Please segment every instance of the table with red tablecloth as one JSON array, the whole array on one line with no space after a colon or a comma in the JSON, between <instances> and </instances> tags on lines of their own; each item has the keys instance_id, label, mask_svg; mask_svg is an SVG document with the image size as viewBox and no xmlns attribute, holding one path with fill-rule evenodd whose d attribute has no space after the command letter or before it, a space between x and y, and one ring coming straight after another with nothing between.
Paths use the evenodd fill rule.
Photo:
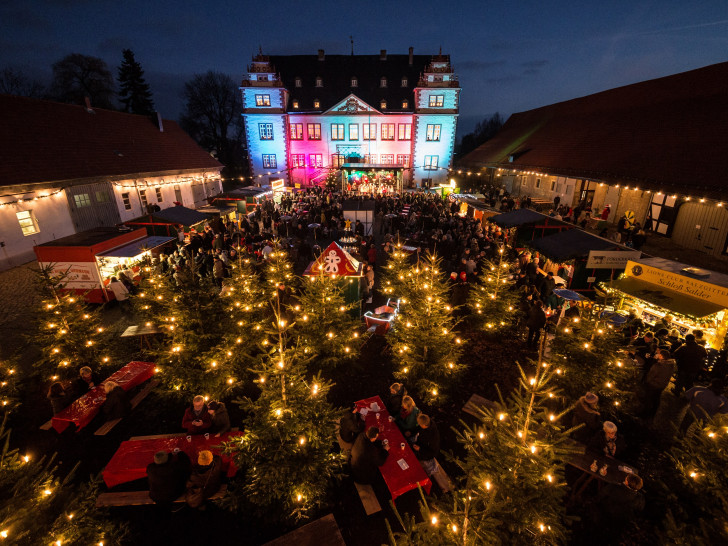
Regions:
<instances>
[{"instance_id":1,"label":"table with red tablecloth","mask_svg":"<svg viewBox=\"0 0 728 546\"><path fill-rule=\"evenodd\" d=\"M391 493L393 500L405 493L420 486L429 494L432 484L407 440L394 422L389 422L389 414L379 395L356 402L358 412L365 408L369 410L364 418L367 429L373 426L379 427L380 433L379 440L389 440L389 454L384 464L379 469ZM372 403L379 407L378 413L372 409ZM408 468L402 469L400 461L404 462ZM379 419L375 416L379 413ZM405 444L402 450L401 444Z\"/></svg>"},{"instance_id":2,"label":"table with red tablecloth","mask_svg":"<svg viewBox=\"0 0 728 546\"><path fill-rule=\"evenodd\" d=\"M132 361L113 374L108 378L75 401L52 418L52 427L60 434L73 422L78 430L88 425L98 413L106 400L103 384L107 381L114 381L127 392L153 376L156 364L149 362Z\"/></svg>"},{"instance_id":3,"label":"table with red tablecloth","mask_svg":"<svg viewBox=\"0 0 728 546\"><path fill-rule=\"evenodd\" d=\"M171 452L178 448L189 456L193 464L197 463L197 458L200 451L209 450L214 454L221 455L224 469L228 477L232 477L237 471L237 467L231 462L230 458L222 454L220 445L225 441L243 436L243 432L234 431L221 434L218 438L211 434L208 439L201 435L191 435L189 442L185 435L175 435L166 437L124 441L111 459L102 473L106 485L111 488L117 485L146 477L146 471L147 465L153 462L155 453L162 451Z\"/></svg>"}]
</instances>

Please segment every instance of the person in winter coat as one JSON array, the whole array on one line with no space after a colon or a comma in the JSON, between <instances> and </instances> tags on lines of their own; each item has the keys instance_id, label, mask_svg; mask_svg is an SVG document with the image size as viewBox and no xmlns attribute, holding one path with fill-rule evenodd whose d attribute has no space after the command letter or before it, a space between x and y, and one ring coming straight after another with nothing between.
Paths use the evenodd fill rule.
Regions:
<instances>
[{"instance_id":1,"label":"person in winter coat","mask_svg":"<svg viewBox=\"0 0 728 546\"><path fill-rule=\"evenodd\" d=\"M724 414L728 413L728 399L724 396L725 384L722 379L714 379L708 387L700 386L693 387L684 393L684 397L690 404L689 409L681 425L680 430L685 433L691 424L697 419L704 421L711 419L718 413Z\"/></svg>"},{"instance_id":2,"label":"person in winter coat","mask_svg":"<svg viewBox=\"0 0 728 546\"><path fill-rule=\"evenodd\" d=\"M353 409L347 410L342 416L339 423L340 424L339 435L341 440L349 450L350 450L359 434L364 431L365 425L355 405Z\"/></svg>"},{"instance_id":3,"label":"person in winter coat","mask_svg":"<svg viewBox=\"0 0 728 546\"><path fill-rule=\"evenodd\" d=\"M416 406L414 400L409 396L403 396L402 403L399 413L394 420L397 425L406 437L410 438L417 428L417 415L421 412Z\"/></svg>"},{"instance_id":4,"label":"person in winter coat","mask_svg":"<svg viewBox=\"0 0 728 546\"><path fill-rule=\"evenodd\" d=\"M641 413L644 418L653 418L658 409L663 390L669 385L670 380L676 369L676 365L669 352L665 349L659 349L655 355L655 361L647 373L644 384L645 396L643 411Z\"/></svg>"},{"instance_id":5,"label":"person in winter coat","mask_svg":"<svg viewBox=\"0 0 728 546\"><path fill-rule=\"evenodd\" d=\"M597 453L602 454L608 457L615 458L621 455L625 449L625 443L623 439L617 432L617 427L612 421L605 421L601 430L592 438L588 444L589 449Z\"/></svg>"},{"instance_id":6,"label":"person in winter coat","mask_svg":"<svg viewBox=\"0 0 728 546\"><path fill-rule=\"evenodd\" d=\"M214 455L208 450L199 451L197 464L193 466L190 476L187 482L186 503L193 508L198 508L202 506L206 500L213 496L219 490L222 483L222 458L218 455Z\"/></svg>"},{"instance_id":7,"label":"person in winter coat","mask_svg":"<svg viewBox=\"0 0 728 546\"><path fill-rule=\"evenodd\" d=\"M389 394L385 400L385 406L390 415L395 416L398 414L402 405L402 398L407 395L406 389L402 383L393 383L389 389Z\"/></svg>"},{"instance_id":8,"label":"person in winter coat","mask_svg":"<svg viewBox=\"0 0 728 546\"><path fill-rule=\"evenodd\" d=\"M212 418L209 413L209 409L205 403L204 398L199 395L194 397L192 406L186 409L183 417L182 426L189 434L201 434L207 431L212 426Z\"/></svg>"},{"instance_id":9,"label":"person in winter coat","mask_svg":"<svg viewBox=\"0 0 728 546\"><path fill-rule=\"evenodd\" d=\"M225 276L225 269L224 264L222 260L219 255L214 256L213 271L213 275L215 283L218 287L218 288L222 288L223 280Z\"/></svg>"},{"instance_id":10,"label":"person in winter coat","mask_svg":"<svg viewBox=\"0 0 728 546\"><path fill-rule=\"evenodd\" d=\"M377 477L378 468L386 461L388 455L389 447L384 445L378 439L380 430L376 427L371 427L365 431L359 434L356 439L352 448L350 464L353 478L356 483L363 484L371 484Z\"/></svg>"},{"instance_id":11,"label":"person in winter coat","mask_svg":"<svg viewBox=\"0 0 728 546\"><path fill-rule=\"evenodd\" d=\"M543 302L540 300L536 300L531 306L528 312L528 316L526 324L528 331L527 346L531 349L537 348L541 333L541 329L546 325L546 316L543 307Z\"/></svg>"},{"instance_id":12,"label":"person in winter coat","mask_svg":"<svg viewBox=\"0 0 728 546\"><path fill-rule=\"evenodd\" d=\"M583 427L574 432L573 436L577 441L585 442L599 431L602 427L602 422L601 415L597 408L598 400L598 396L588 391L584 396L580 397L573 411L572 420L572 428L582 424Z\"/></svg>"},{"instance_id":13,"label":"person in winter coat","mask_svg":"<svg viewBox=\"0 0 728 546\"><path fill-rule=\"evenodd\" d=\"M115 382L107 380L103 385L106 395L106 399L103 405L103 411L107 420L119 419L124 417L131 412L131 404L126 391Z\"/></svg>"},{"instance_id":14,"label":"person in winter coat","mask_svg":"<svg viewBox=\"0 0 728 546\"><path fill-rule=\"evenodd\" d=\"M627 474L622 484L607 484L598 494L594 508L594 523L604 534L602 543L619 543L619 537L626 526L631 523L636 515L644 509L645 501L641 491L644 482L639 476L632 474Z\"/></svg>"},{"instance_id":15,"label":"person in winter coat","mask_svg":"<svg viewBox=\"0 0 728 546\"><path fill-rule=\"evenodd\" d=\"M56 415L68 406L72 400L72 393L68 392L64 388L62 383L58 382L54 382L50 387L47 394L47 398L51 404L53 414Z\"/></svg>"},{"instance_id":16,"label":"person in winter coat","mask_svg":"<svg viewBox=\"0 0 728 546\"><path fill-rule=\"evenodd\" d=\"M79 378L76 379L73 385L74 396L79 397L85 394L92 389L101 384L101 377L88 366L84 366L79 371Z\"/></svg>"},{"instance_id":17,"label":"person in winter coat","mask_svg":"<svg viewBox=\"0 0 728 546\"><path fill-rule=\"evenodd\" d=\"M208 405L208 411L212 422L209 431L210 433L214 433L217 438L223 433L227 432L231 429L231 425L227 409L224 403L217 401L211 401Z\"/></svg>"},{"instance_id":18,"label":"person in winter coat","mask_svg":"<svg viewBox=\"0 0 728 546\"><path fill-rule=\"evenodd\" d=\"M185 492L186 482L190 473L191 462L187 454L181 450L171 455L165 451L159 451L154 456L154 461L147 466L146 470L149 486L149 496L156 504L169 506Z\"/></svg>"},{"instance_id":19,"label":"person in winter coat","mask_svg":"<svg viewBox=\"0 0 728 546\"><path fill-rule=\"evenodd\" d=\"M437 463L435 459L439 452L440 448L440 437L438 429L435 422L427 415L420 413L417 417L418 429L417 427L416 439L412 446L416 456L421 463L425 471L430 475L437 471Z\"/></svg>"},{"instance_id":20,"label":"person in winter coat","mask_svg":"<svg viewBox=\"0 0 728 546\"><path fill-rule=\"evenodd\" d=\"M676 349L673 354L677 364L677 374L676 381L673 393L676 395L682 394L683 390L690 389L694 384L703 368L704 363L707 356L707 352L705 348L697 343L693 334L687 334L685 337L685 343Z\"/></svg>"}]
</instances>

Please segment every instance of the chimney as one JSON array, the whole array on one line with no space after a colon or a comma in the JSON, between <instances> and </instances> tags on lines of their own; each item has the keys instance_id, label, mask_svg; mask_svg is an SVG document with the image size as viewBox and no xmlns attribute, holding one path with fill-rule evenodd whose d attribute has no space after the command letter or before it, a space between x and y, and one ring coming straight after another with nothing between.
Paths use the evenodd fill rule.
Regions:
<instances>
[{"instance_id":1,"label":"chimney","mask_svg":"<svg viewBox=\"0 0 728 546\"><path fill-rule=\"evenodd\" d=\"M387 54L386 49L382 49L381 51L380 49L380 61L386 61L387 57Z\"/></svg>"},{"instance_id":2,"label":"chimney","mask_svg":"<svg viewBox=\"0 0 728 546\"><path fill-rule=\"evenodd\" d=\"M413 66L413 47L409 47L409 61L408 59L409 66Z\"/></svg>"},{"instance_id":3,"label":"chimney","mask_svg":"<svg viewBox=\"0 0 728 546\"><path fill-rule=\"evenodd\" d=\"M157 111L156 113L157 117L157 121L160 132L164 132L163 123L163 121L160 112Z\"/></svg>"},{"instance_id":4,"label":"chimney","mask_svg":"<svg viewBox=\"0 0 728 546\"><path fill-rule=\"evenodd\" d=\"M318 52L318 59L319 61L323 61L325 60L325 56L324 51L323 49L319 49Z\"/></svg>"}]
</instances>

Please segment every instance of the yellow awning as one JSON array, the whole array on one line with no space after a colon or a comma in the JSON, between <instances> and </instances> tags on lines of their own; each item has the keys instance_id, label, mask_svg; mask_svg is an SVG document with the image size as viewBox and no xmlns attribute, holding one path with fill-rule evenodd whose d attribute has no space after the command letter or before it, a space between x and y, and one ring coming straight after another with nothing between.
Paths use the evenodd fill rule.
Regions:
<instances>
[{"instance_id":1,"label":"yellow awning","mask_svg":"<svg viewBox=\"0 0 728 546\"><path fill-rule=\"evenodd\" d=\"M626 277L612 282L612 287L632 296L679 314L699 318L711 315L725 309L722 306L702 300L632 277Z\"/></svg>"}]
</instances>

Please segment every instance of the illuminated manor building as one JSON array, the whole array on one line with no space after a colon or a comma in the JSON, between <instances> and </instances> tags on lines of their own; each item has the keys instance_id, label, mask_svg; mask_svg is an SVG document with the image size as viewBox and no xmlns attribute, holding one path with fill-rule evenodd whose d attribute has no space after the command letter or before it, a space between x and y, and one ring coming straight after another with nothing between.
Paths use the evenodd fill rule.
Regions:
<instances>
[{"instance_id":1,"label":"illuminated manor building","mask_svg":"<svg viewBox=\"0 0 728 546\"><path fill-rule=\"evenodd\" d=\"M263 185L274 179L284 179L288 185L303 187L323 184L329 175L334 174L343 187L364 191L393 191L408 187L423 187L444 183L452 163L460 89L448 55L414 55L411 47L408 55L388 55L384 49L379 55L326 55L322 49L315 55L255 56L241 85L243 112L251 171Z\"/></svg>"}]
</instances>

